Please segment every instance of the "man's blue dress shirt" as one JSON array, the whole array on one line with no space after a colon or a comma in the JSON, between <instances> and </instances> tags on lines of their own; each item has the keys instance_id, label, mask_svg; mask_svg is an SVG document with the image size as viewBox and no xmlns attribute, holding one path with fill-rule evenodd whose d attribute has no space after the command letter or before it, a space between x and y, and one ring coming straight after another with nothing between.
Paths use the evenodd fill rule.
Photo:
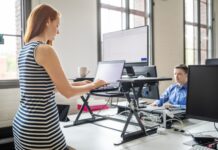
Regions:
<instances>
[{"instance_id":1,"label":"man's blue dress shirt","mask_svg":"<svg viewBox=\"0 0 218 150\"><path fill-rule=\"evenodd\" d=\"M171 104L176 107L184 108L185 110L186 106L187 92L187 84L183 85L183 86L176 84L172 84L172 85L168 87L165 91L160 97L160 99L155 101L155 102L158 106L162 106L165 102L169 102Z\"/></svg>"}]
</instances>

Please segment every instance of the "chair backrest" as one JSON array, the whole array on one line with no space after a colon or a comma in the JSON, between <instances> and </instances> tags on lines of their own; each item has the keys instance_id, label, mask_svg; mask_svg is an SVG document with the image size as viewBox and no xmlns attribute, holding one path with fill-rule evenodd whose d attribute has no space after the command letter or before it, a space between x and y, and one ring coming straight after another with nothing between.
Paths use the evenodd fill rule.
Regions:
<instances>
[{"instance_id":1,"label":"chair backrest","mask_svg":"<svg viewBox=\"0 0 218 150\"><path fill-rule=\"evenodd\" d=\"M69 121L68 116L67 118L69 110L70 106L70 105L61 104L57 104L58 111L59 115L59 121L63 121L64 122Z\"/></svg>"}]
</instances>

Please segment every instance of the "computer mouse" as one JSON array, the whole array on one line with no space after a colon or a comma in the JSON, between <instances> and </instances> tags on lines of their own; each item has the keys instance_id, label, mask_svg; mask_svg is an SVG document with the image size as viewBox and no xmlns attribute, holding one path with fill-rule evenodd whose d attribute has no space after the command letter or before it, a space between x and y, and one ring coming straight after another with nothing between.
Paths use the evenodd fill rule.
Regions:
<instances>
[{"instance_id":1,"label":"computer mouse","mask_svg":"<svg viewBox=\"0 0 218 150\"><path fill-rule=\"evenodd\" d=\"M146 77L142 75L140 75L136 78L141 79L145 79Z\"/></svg>"}]
</instances>

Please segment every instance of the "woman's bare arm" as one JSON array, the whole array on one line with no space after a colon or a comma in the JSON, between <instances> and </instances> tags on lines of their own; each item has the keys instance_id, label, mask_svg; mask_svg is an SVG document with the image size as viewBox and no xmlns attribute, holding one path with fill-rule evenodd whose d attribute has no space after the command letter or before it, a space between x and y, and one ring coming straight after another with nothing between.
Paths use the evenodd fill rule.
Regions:
<instances>
[{"instance_id":1,"label":"woman's bare arm","mask_svg":"<svg viewBox=\"0 0 218 150\"><path fill-rule=\"evenodd\" d=\"M60 63L58 57L56 53L52 47L48 45L40 45L37 49L35 53L35 58L37 63L45 68L45 69L54 83L56 87L56 88L61 94L67 98L69 98L75 95L82 94L86 93L95 88L99 86L106 84L102 81L95 83L89 83L84 85L78 86L72 86L69 82L65 75Z\"/></svg>"}]
</instances>

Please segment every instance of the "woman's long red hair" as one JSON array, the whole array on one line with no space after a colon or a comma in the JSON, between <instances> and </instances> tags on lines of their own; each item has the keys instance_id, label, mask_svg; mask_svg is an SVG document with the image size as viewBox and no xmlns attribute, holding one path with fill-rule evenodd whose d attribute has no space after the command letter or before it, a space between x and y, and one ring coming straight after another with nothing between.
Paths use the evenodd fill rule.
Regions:
<instances>
[{"instance_id":1,"label":"woman's long red hair","mask_svg":"<svg viewBox=\"0 0 218 150\"><path fill-rule=\"evenodd\" d=\"M50 18L51 21L55 20L59 15L60 15L58 11L57 11L53 8L51 6L44 4L40 4L42 5L39 5L32 10L28 18L27 23L26 31L24 37L24 42L27 43L33 38L37 36L42 33L45 29L46 28L46 24ZM52 41L47 41L47 44L52 44Z\"/></svg>"}]
</instances>

